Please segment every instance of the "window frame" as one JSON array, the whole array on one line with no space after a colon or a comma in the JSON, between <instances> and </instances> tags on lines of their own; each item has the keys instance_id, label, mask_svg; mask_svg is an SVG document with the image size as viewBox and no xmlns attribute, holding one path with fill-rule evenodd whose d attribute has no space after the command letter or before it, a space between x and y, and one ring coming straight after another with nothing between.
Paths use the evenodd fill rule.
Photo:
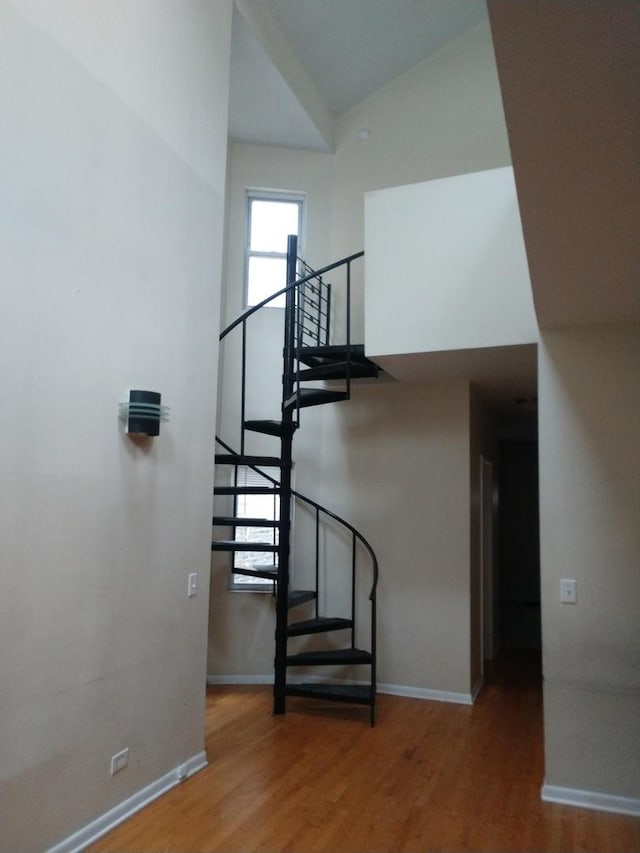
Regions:
<instances>
[{"instance_id":1,"label":"window frame","mask_svg":"<svg viewBox=\"0 0 640 853\"><path fill-rule=\"evenodd\" d=\"M270 190L266 189L248 188L246 192L245 203L245 230L244 253L244 287L243 302L245 309L253 307L259 302L250 303L249 298L249 271L251 258L260 258L286 260L287 252L277 252L252 251L250 246L252 205L252 201L267 201L267 202L296 204L298 208L298 254L302 255L303 251L306 194L298 191ZM284 306L269 303L264 307L274 308L283 310Z\"/></svg>"},{"instance_id":2,"label":"window frame","mask_svg":"<svg viewBox=\"0 0 640 853\"><path fill-rule=\"evenodd\" d=\"M236 560L246 551L232 552L230 568L228 578L228 589L232 592L243 592L274 593L274 582L266 579L257 578L253 579L249 576L237 575L234 570L237 566ZM277 552L253 552L262 555L260 559L265 563L271 558L277 567ZM249 473L249 479L260 476L248 465L240 465L237 470L244 469ZM234 518L241 518L238 511L238 501L241 495L235 495L233 512ZM266 475L276 478L279 469L269 467L264 469ZM293 542L290 542L290 565L293 565ZM291 517L291 525L293 521L295 502L292 498ZM292 465L291 477L292 489L294 481L294 465ZM279 506L279 498L272 502L272 507ZM275 520L275 509L268 518ZM279 535L279 528L264 528L265 530L274 531L278 530ZM234 483L238 482L235 475L232 479ZM237 525L235 535L237 538L237 529L243 525ZM255 530L260 528L252 527L247 530ZM247 517L254 517L250 512Z\"/></svg>"}]
</instances>

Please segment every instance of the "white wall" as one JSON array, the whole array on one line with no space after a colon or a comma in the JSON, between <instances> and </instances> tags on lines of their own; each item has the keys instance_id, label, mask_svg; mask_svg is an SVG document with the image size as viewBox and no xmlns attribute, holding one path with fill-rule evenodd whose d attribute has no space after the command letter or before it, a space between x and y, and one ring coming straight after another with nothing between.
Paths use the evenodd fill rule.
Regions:
<instances>
[{"instance_id":1,"label":"white wall","mask_svg":"<svg viewBox=\"0 0 640 853\"><path fill-rule=\"evenodd\" d=\"M365 338L367 353L372 356L479 348L534 343L537 339L537 328L512 167L506 167L367 193L365 200Z\"/></svg>"},{"instance_id":2,"label":"white wall","mask_svg":"<svg viewBox=\"0 0 640 853\"><path fill-rule=\"evenodd\" d=\"M203 749L205 664L213 444L231 10L229 2L183 4L179 0L24 2L0 2L1 110L0 247L3 317L0 352L4 417L0 447L0 666L3 688L0 722L0 850L40 851L63 839ZM171 408L171 421L151 443L135 444L122 433L116 408L130 386L158 390ZM112 778L108 772L112 754L129 746L129 767ZM187 573L200 573L200 596L186 599Z\"/></svg>"},{"instance_id":3,"label":"white wall","mask_svg":"<svg viewBox=\"0 0 640 853\"><path fill-rule=\"evenodd\" d=\"M544 672L546 785L640 799L640 644L638 609L640 602L640 455L637 448L640 431L640 386L637 379L640 360L640 327L636 323L597 327L567 328L544 332L540 352L540 445L541 579ZM577 605L560 604L559 585L561 577L577 580Z\"/></svg>"}]
</instances>

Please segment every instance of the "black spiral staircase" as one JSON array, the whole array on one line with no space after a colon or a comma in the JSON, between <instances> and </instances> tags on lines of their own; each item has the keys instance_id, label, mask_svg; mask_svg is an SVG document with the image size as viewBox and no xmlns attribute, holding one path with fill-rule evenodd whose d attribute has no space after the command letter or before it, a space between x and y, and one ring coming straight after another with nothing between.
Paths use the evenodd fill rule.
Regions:
<instances>
[{"instance_id":1,"label":"black spiral staircase","mask_svg":"<svg viewBox=\"0 0 640 853\"><path fill-rule=\"evenodd\" d=\"M287 260L287 286L244 313L219 335L222 343L233 330L239 329L242 337L242 383L239 418L240 434L235 448L217 435L216 466L230 466L230 485L215 486L216 503L224 501L233 505L231 514L216 514L213 520L214 527L233 530L233 538L213 539L212 550L233 552L243 551L264 554L266 565L232 566L233 573L262 579L273 584L275 607L274 714L285 714L287 696L299 696L369 706L371 726L375 720L376 672L376 593L379 566L371 546L357 529L333 512L292 488L292 447L302 408L348 400L353 379L376 377L379 369L364 356L364 346L352 344L350 331L351 265L364 254L360 252L314 272L297 257L297 237L289 236ZM248 319L284 293L285 297L281 418L277 420L246 420L246 384ZM350 593L350 614L333 616L321 613L321 601L328 597L324 584L326 573L321 545L327 527L338 533L348 557L344 568ZM315 576L301 589L290 587L292 524L294 502L312 515L315 540L315 568L305 567L307 574ZM345 274L344 303L344 342L331 342L332 288L323 277L338 269ZM237 501L242 494L269 494L280 505L274 520L237 516ZM245 451L246 432L263 434L279 441L279 452L274 456L253 455ZM313 675L303 683L289 672L338 666L340 674L358 672L358 678L319 679ZM237 527L271 528L273 534L268 542L240 541L234 537ZM239 484L237 474L240 465L260 475L258 486ZM359 597L364 587L370 603L364 629L360 624L363 609ZM309 382L331 382L332 387L308 387ZM297 609L311 611L296 620L290 612ZM362 561L366 559L368 575L363 579ZM365 649L356 646L366 632ZM272 476L265 468L277 469L279 476ZM304 572L296 566L296 577ZM299 644L312 645L311 650Z\"/></svg>"}]
</instances>

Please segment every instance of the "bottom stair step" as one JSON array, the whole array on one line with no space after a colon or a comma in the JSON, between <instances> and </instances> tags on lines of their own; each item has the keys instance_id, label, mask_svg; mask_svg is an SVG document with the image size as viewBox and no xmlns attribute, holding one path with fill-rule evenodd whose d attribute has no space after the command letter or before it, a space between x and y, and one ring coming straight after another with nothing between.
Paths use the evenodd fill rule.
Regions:
<instances>
[{"instance_id":1,"label":"bottom stair step","mask_svg":"<svg viewBox=\"0 0 640 853\"><path fill-rule=\"evenodd\" d=\"M298 684L286 684L286 695L312 698L366 705L373 705L375 694L373 688L368 685L321 683L302 683Z\"/></svg>"}]
</instances>

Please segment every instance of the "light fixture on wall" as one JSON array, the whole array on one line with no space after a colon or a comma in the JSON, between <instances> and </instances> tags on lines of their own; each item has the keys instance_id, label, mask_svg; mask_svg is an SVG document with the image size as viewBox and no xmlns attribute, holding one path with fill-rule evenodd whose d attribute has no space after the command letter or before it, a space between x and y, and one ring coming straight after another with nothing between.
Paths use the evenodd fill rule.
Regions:
<instances>
[{"instance_id":1,"label":"light fixture on wall","mask_svg":"<svg viewBox=\"0 0 640 853\"><path fill-rule=\"evenodd\" d=\"M161 405L161 394L157 392L133 389L129 393L129 402L119 403L119 415L126 427L126 433L130 435L155 436L159 435L161 421L169 421L169 407Z\"/></svg>"}]
</instances>

